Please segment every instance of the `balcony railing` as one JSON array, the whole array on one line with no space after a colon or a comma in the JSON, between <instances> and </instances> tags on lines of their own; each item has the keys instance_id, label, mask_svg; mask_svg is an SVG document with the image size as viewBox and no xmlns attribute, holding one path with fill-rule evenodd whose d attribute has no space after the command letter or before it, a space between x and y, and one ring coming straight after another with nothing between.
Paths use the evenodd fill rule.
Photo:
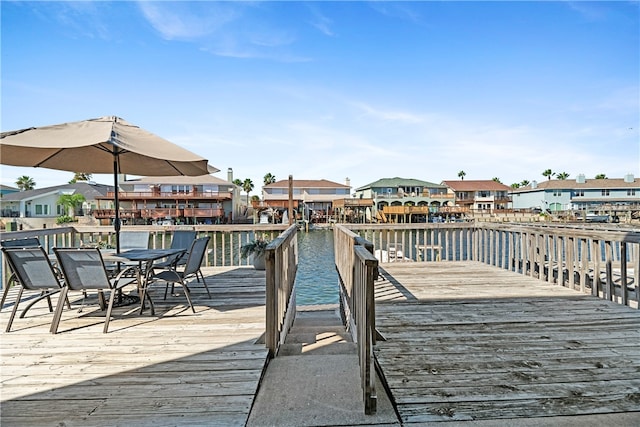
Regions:
<instances>
[{"instance_id":1,"label":"balcony railing","mask_svg":"<svg viewBox=\"0 0 640 427\"><path fill-rule=\"evenodd\" d=\"M192 218L195 217L206 217L204 218L213 217L223 217L225 214L223 208L184 208L183 211L183 216Z\"/></svg>"},{"instance_id":2,"label":"balcony railing","mask_svg":"<svg viewBox=\"0 0 640 427\"><path fill-rule=\"evenodd\" d=\"M197 191L185 192L161 192L147 191L145 192L118 192L118 196L120 200L139 200L162 199L206 199L223 200L232 198L232 192L201 192ZM115 195L111 190L103 199L114 199Z\"/></svg>"},{"instance_id":3,"label":"balcony railing","mask_svg":"<svg viewBox=\"0 0 640 427\"><path fill-rule=\"evenodd\" d=\"M392 199L415 198L440 199L445 199L449 200L454 199L454 194L437 194L423 193L417 194L405 193L401 196L396 193L392 194L386 193L378 193L373 196L377 199Z\"/></svg>"}]
</instances>

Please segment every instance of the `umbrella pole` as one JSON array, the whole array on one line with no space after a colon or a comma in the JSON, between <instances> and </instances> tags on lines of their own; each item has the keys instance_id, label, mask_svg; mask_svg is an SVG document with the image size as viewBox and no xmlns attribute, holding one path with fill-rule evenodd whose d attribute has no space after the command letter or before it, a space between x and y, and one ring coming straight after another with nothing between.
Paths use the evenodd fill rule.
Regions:
<instances>
[{"instance_id":1,"label":"umbrella pole","mask_svg":"<svg viewBox=\"0 0 640 427\"><path fill-rule=\"evenodd\" d=\"M119 164L118 160L119 160L118 154L114 151L113 155L114 159L113 163L114 169L114 200L115 214L114 223L116 242L116 252L119 253L120 251L120 230L121 226L120 221L119 209L118 180Z\"/></svg>"}]
</instances>

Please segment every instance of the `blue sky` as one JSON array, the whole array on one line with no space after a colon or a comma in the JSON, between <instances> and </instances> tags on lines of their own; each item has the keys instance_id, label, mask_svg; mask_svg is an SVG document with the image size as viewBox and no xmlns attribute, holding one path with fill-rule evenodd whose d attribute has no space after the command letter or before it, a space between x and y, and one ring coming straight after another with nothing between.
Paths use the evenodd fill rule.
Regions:
<instances>
[{"instance_id":1,"label":"blue sky","mask_svg":"<svg viewBox=\"0 0 640 427\"><path fill-rule=\"evenodd\" d=\"M226 180L227 167L233 168L235 178L252 178L257 193L267 172L279 179L326 179L343 184L348 176L354 189L384 177L414 178L439 183L466 171L466 179L500 179L504 184L542 179L545 169L593 178L599 172L616 179L630 172L640 177L640 5L639 1L573 2L208 2L1 2L1 131L113 115L119 116L205 157L221 171L215 175ZM68 172L1 166L1 183L12 186L20 175L33 176L38 188L65 183L73 175ZM111 176L95 175L96 182L112 183Z\"/></svg>"}]
</instances>

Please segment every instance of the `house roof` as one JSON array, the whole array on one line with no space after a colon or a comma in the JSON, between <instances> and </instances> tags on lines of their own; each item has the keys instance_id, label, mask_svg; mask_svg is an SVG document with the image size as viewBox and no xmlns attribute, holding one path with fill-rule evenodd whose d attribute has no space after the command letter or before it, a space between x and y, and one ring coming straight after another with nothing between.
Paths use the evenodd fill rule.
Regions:
<instances>
[{"instance_id":1,"label":"house roof","mask_svg":"<svg viewBox=\"0 0 640 427\"><path fill-rule=\"evenodd\" d=\"M369 184L363 186L356 189L356 191L360 191L371 188L381 188L385 187L389 188L404 187L416 187L439 188L445 188L445 186L443 185L421 180L415 179L409 179L397 177L392 178L383 178Z\"/></svg>"},{"instance_id":2,"label":"house roof","mask_svg":"<svg viewBox=\"0 0 640 427\"><path fill-rule=\"evenodd\" d=\"M550 180L539 182L515 189L511 189L511 193L522 193L549 190L563 190L600 189L614 189L618 188L622 189L633 188L640 188L640 178L636 178L631 181L626 183L624 179L586 179L584 183L579 183L575 180Z\"/></svg>"},{"instance_id":3,"label":"house roof","mask_svg":"<svg viewBox=\"0 0 640 427\"><path fill-rule=\"evenodd\" d=\"M511 187L493 180L449 180L447 181L443 181L442 183L454 191L462 191L460 192L469 191L507 191L511 190Z\"/></svg>"},{"instance_id":4,"label":"house roof","mask_svg":"<svg viewBox=\"0 0 640 427\"><path fill-rule=\"evenodd\" d=\"M351 188L349 185L337 183L323 179L319 180L296 180L294 179L292 183L294 188ZM265 186L262 188L288 188L289 184L289 180L288 179L284 180L281 180L271 184Z\"/></svg>"},{"instance_id":5,"label":"house roof","mask_svg":"<svg viewBox=\"0 0 640 427\"><path fill-rule=\"evenodd\" d=\"M113 191L114 186L109 186L102 184L84 182L80 181L75 183L30 190L5 194L2 198L2 202L19 201L27 199L31 199L58 191L67 190L72 190L76 193L79 193L84 195L86 199L93 200L100 196L105 197L108 191Z\"/></svg>"},{"instance_id":6,"label":"house roof","mask_svg":"<svg viewBox=\"0 0 640 427\"><path fill-rule=\"evenodd\" d=\"M0 190L11 191L19 191L19 188L9 186L0 184Z\"/></svg>"},{"instance_id":7,"label":"house roof","mask_svg":"<svg viewBox=\"0 0 640 427\"><path fill-rule=\"evenodd\" d=\"M194 176L171 176L161 177L163 176L143 177L136 179L128 180L124 182L120 183L120 185L151 184L159 185L162 184L189 184L193 185L200 184L223 184L232 185L232 183L209 174L210 175Z\"/></svg>"}]
</instances>

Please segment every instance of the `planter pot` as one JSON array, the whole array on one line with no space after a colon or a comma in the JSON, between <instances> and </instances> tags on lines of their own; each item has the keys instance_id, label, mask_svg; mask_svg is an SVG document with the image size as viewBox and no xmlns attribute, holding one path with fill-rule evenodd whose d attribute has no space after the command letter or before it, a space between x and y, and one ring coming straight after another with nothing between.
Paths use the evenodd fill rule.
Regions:
<instances>
[{"instance_id":1,"label":"planter pot","mask_svg":"<svg viewBox=\"0 0 640 427\"><path fill-rule=\"evenodd\" d=\"M260 255L253 255L252 257L253 265L256 270L265 270L265 257L264 253Z\"/></svg>"}]
</instances>

